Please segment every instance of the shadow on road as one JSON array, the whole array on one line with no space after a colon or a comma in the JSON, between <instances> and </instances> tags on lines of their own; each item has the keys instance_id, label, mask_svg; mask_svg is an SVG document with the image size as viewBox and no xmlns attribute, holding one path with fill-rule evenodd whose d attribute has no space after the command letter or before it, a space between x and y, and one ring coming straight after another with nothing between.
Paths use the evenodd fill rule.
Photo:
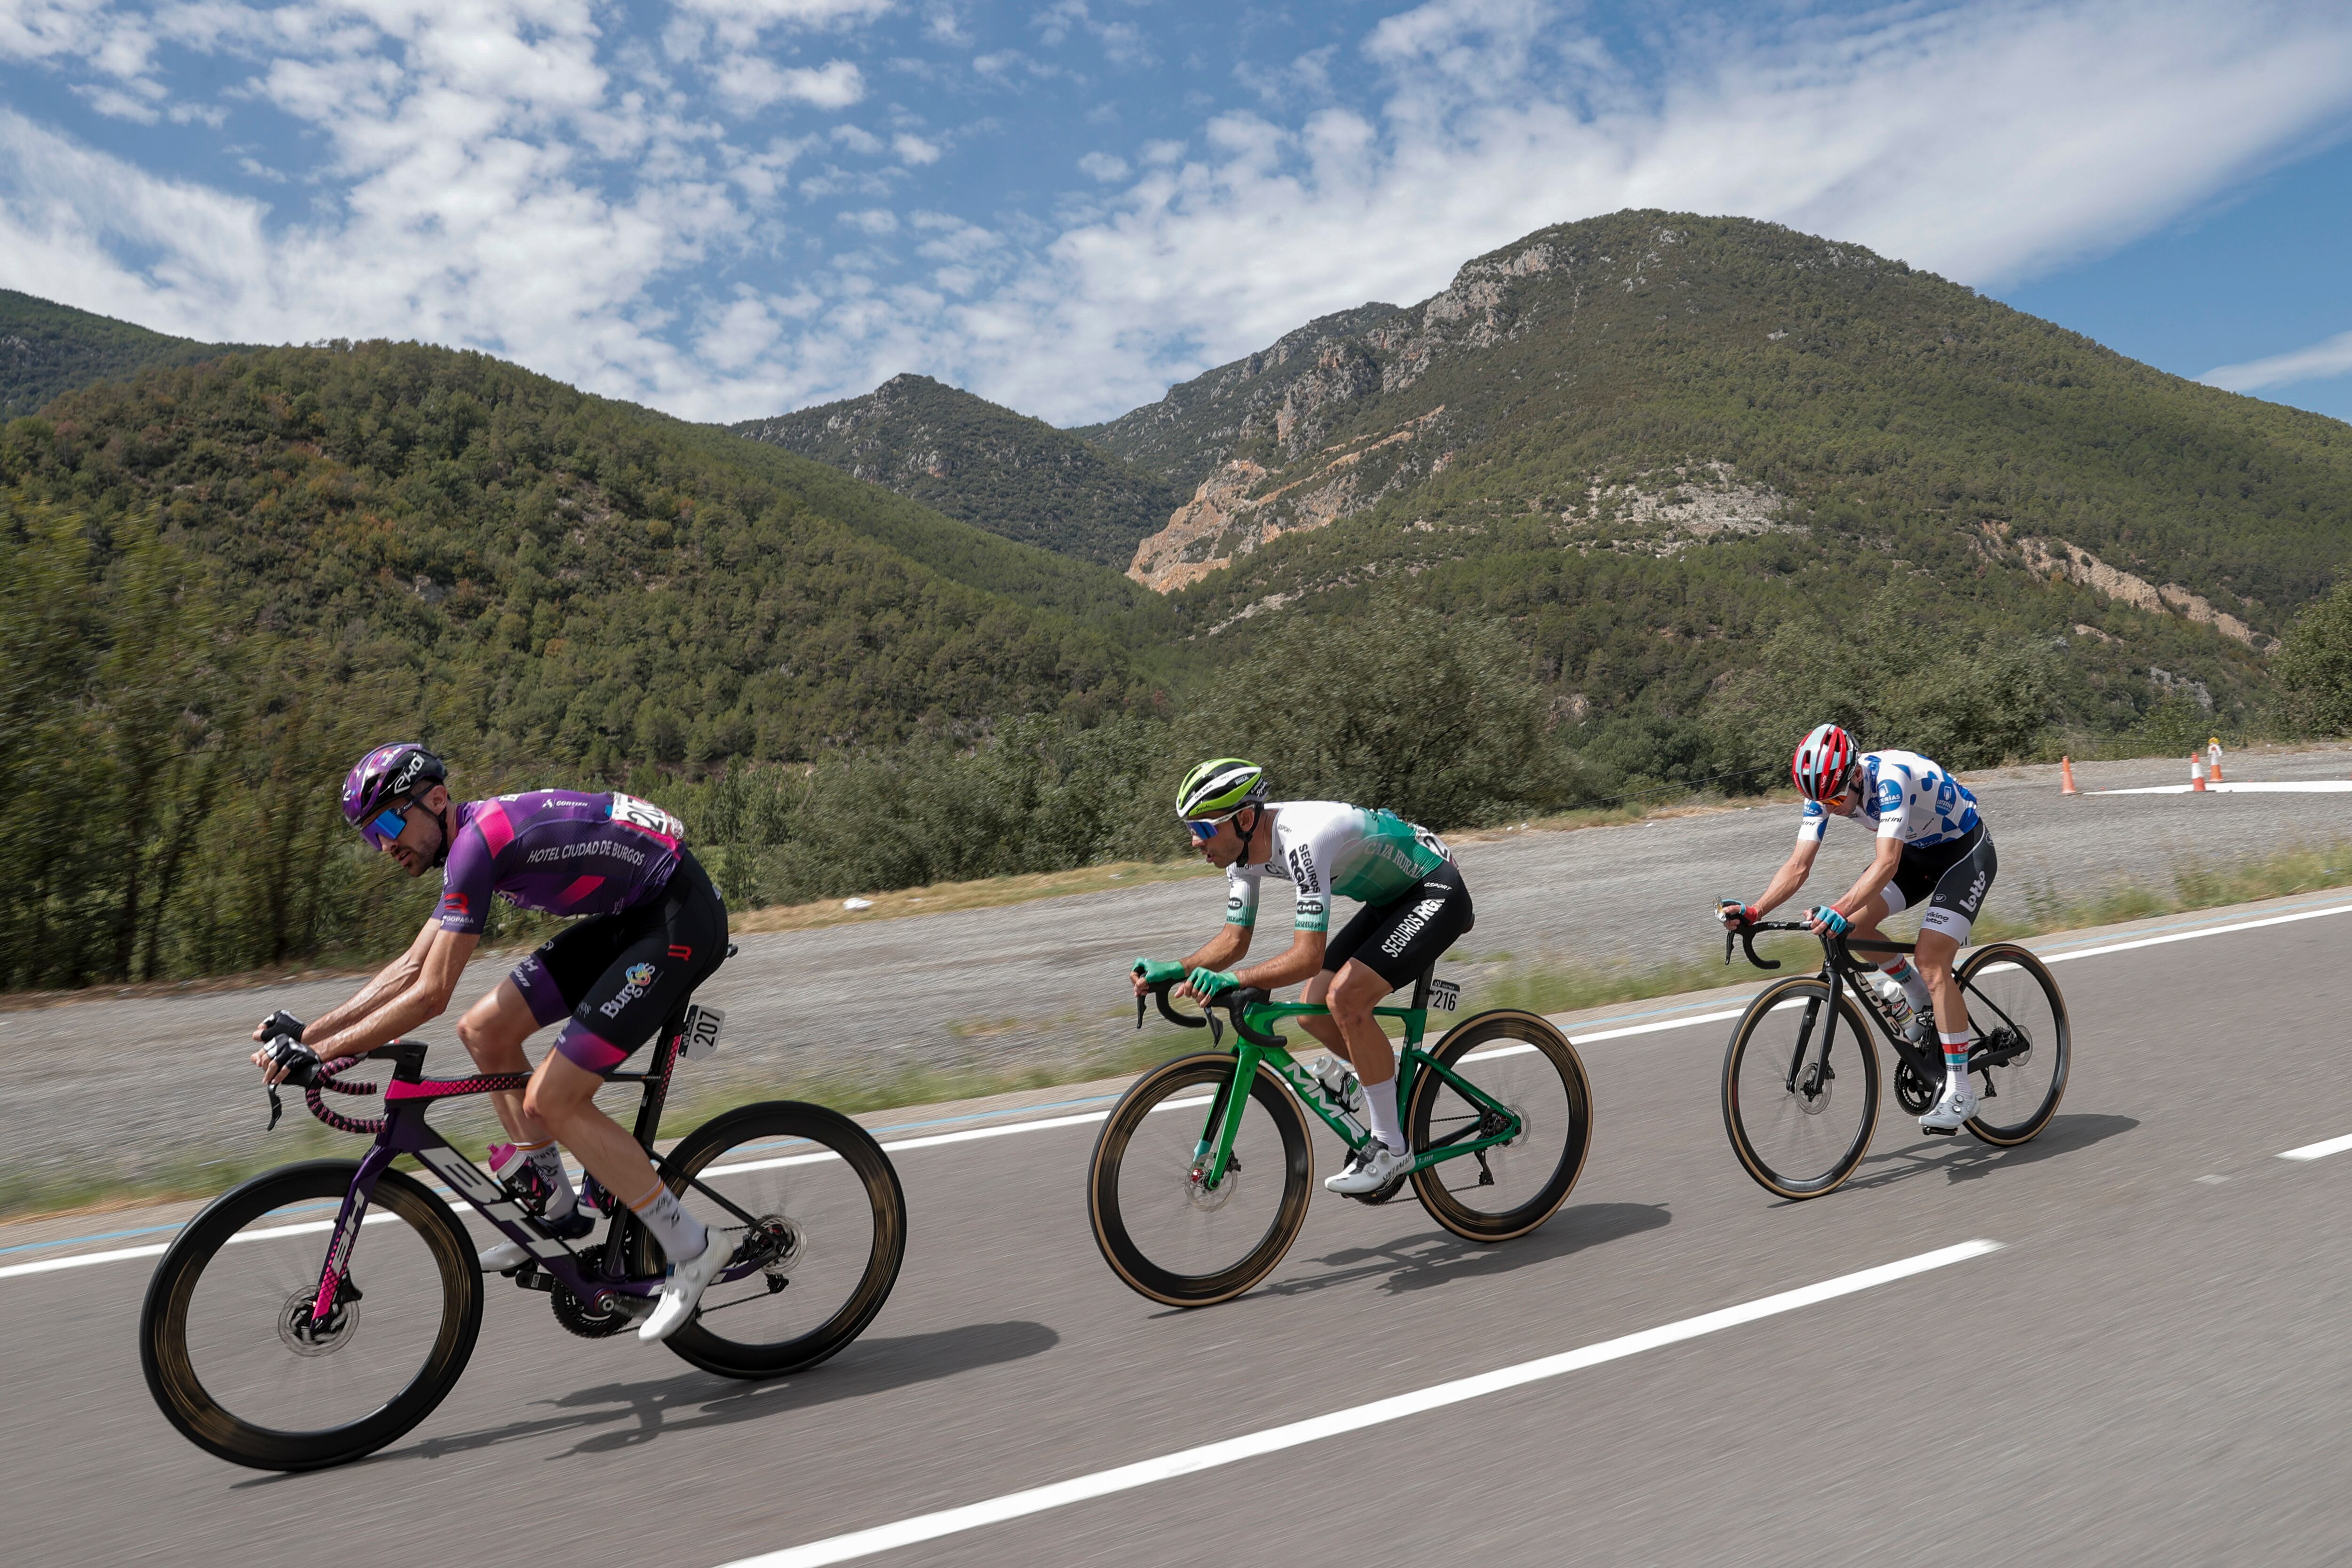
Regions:
<instances>
[{"instance_id":1,"label":"shadow on road","mask_svg":"<svg viewBox=\"0 0 2352 1568\"><path fill-rule=\"evenodd\" d=\"M1942 1137L1926 1136L1902 1148L1871 1155L1863 1162L1862 1171L1843 1185L1846 1190L1874 1187L1941 1172L1951 1184L1977 1180L2002 1170L2032 1164L2076 1151L2137 1128L2137 1119L2119 1115L2091 1113L2070 1115L2055 1115L2044 1132L2027 1145L2001 1149L1969 1139L1957 1145Z\"/></svg>"},{"instance_id":2,"label":"shadow on road","mask_svg":"<svg viewBox=\"0 0 2352 1568\"><path fill-rule=\"evenodd\" d=\"M587 1388L539 1403L550 1412L471 1433L435 1437L372 1457L361 1464L436 1458L573 1432L585 1434L573 1446L550 1459L632 1448L667 1435L730 1425L893 1390L1043 1354L1059 1343L1058 1333L1040 1322L1009 1321L902 1336L863 1339L822 1365L798 1375L759 1384L735 1382L688 1368L672 1376Z\"/></svg>"},{"instance_id":3,"label":"shadow on road","mask_svg":"<svg viewBox=\"0 0 2352 1568\"><path fill-rule=\"evenodd\" d=\"M1603 1203L1567 1207L1530 1235L1497 1244L1471 1243L1443 1230L1423 1231L1375 1248L1348 1248L1311 1260L1325 1270L1305 1278L1286 1279L1264 1287L1254 1295L1277 1298L1302 1295L1339 1285L1377 1279L1388 1293L1400 1294L1436 1287L1460 1280L1487 1277L1556 1259L1667 1225L1673 1218L1664 1205Z\"/></svg>"}]
</instances>

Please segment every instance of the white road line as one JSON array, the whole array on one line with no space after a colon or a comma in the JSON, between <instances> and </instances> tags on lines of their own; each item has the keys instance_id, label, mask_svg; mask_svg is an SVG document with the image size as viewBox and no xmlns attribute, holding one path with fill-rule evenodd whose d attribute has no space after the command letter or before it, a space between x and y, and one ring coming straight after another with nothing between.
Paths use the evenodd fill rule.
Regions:
<instances>
[{"instance_id":1,"label":"white road line","mask_svg":"<svg viewBox=\"0 0 2352 1568\"><path fill-rule=\"evenodd\" d=\"M2040 955L2045 963L2053 964L2352 913L2352 902L2273 916L2110 943L2067 952ZM1110 1113L1108 1110L902 1140L882 1145L886 1151L911 1150L1101 1122ZM1576 1033L1574 1042L1584 1045L1738 1019L1743 1006L1610 1030ZM152 1245L0 1267L0 1278L161 1255L165 1246ZM720 1167L706 1174L714 1176L819 1162L837 1156L819 1153ZM1472 1061L1530 1048L1514 1045L1473 1054ZM2324 1155L2293 1151L2280 1157L2317 1158ZM1156 1107L1161 1110L1201 1102L1187 1100Z\"/></svg>"},{"instance_id":2,"label":"white road line","mask_svg":"<svg viewBox=\"0 0 2352 1568\"><path fill-rule=\"evenodd\" d=\"M2109 944L2063 953L2041 956L2046 965L2216 936L2278 925L2352 912L2352 902L2316 909L2203 928Z\"/></svg>"},{"instance_id":3,"label":"white road line","mask_svg":"<svg viewBox=\"0 0 2352 1568\"><path fill-rule=\"evenodd\" d=\"M2352 780L2290 780L2236 783L2208 783L2203 793L2289 793L2352 791ZM2089 795L2130 795L2186 794L2197 789L2193 783L2164 786L2101 789L2086 791Z\"/></svg>"},{"instance_id":4,"label":"white road line","mask_svg":"<svg viewBox=\"0 0 2352 1568\"><path fill-rule=\"evenodd\" d=\"M1999 1250L2000 1242L1978 1239L1574 1350L1265 1430L975 1503L737 1561L726 1568L815 1568L942 1537L1237 1462L1389 1422L1654 1350L1867 1290Z\"/></svg>"},{"instance_id":5,"label":"white road line","mask_svg":"<svg viewBox=\"0 0 2352 1568\"><path fill-rule=\"evenodd\" d=\"M2352 1135L2346 1135L2305 1145L2280 1153L2276 1157L2297 1161L2314 1161L2352 1149Z\"/></svg>"},{"instance_id":6,"label":"white road line","mask_svg":"<svg viewBox=\"0 0 2352 1568\"><path fill-rule=\"evenodd\" d=\"M171 1243L161 1243L22 1264L0 1268L0 1278L52 1271L64 1269L131 1259L161 1256ZM333 1229L334 1220L320 1220L236 1234L229 1239L230 1245L309 1233L323 1233ZM362 1226L383 1223L398 1217L388 1212L363 1217Z\"/></svg>"}]
</instances>

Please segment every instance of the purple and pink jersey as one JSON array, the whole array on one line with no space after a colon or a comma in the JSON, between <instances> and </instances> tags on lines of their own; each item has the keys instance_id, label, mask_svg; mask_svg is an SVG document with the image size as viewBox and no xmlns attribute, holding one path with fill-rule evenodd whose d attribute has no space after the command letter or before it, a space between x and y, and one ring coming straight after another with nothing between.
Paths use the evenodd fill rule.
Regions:
<instances>
[{"instance_id":1,"label":"purple and pink jersey","mask_svg":"<svg viewBox=\"0 0 2352 1568\"><path fill-rule=\"evenodd\" d=\"M639 904L664 888L678 861L684 826L661 809L625 794L545 790L501 796L459 806L459 827L447 856L438 917L443 930L480 934L493 895L519 907L568 916L609 914Z\"/></svg>"}]
</instances>

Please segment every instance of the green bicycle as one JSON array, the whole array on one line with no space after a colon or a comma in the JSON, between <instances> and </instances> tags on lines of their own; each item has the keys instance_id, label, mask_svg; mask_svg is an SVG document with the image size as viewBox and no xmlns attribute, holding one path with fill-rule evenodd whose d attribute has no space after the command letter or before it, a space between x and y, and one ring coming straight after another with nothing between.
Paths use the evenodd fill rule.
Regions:
<instances>
[{"instance_id":1,"label":"green bicycle","mask_svg":"<svg viewBox=\"0 0 2352 1568\"><path fill-rule=\"evenodd\" d=\"M1270 1030L1282 1018L1327 1014L1323 1005L1273 1002L1265 990L1247 987L1220 995L1199 1018L1174 1010L1168 993L1184 976L1150 977L1150 994L1165 1018L1186 1028L1209 1027L1217 1049L1176 1058L1149 1071L1123 1095L1106 1121L1090 1162L1087 1207L1097 1245L1118 1277L1146 1298L1180 1308L1213 1305L1246 1292L1273 1272L1302 1228L1313 1188L1309 1132L1303 1103L1352 1150L1371 1134ZM1453 1234L1481 1243L1506 1240L1532 1231L1559 1208L1579 1176L1590 1143L1592 1115L1589 1081L1570 1040L1538 1015L1514 1009L1487 1010L1457 1023L1430 1050L1422 1046L1432 1005L1451 1011L1459 990L1423 973L1408 1007L1376 1007L1375 1016L1399 1020L1404 1034L1398 1082L1403 1124L1416 1156L1406 1177L1428 1214ZM1213 1009L1228 1012L1237 1039L1228 1051ZM1361 1201L1384 1203L1401 1188L1393 1186Z\"/></svg>"}]
</instances>

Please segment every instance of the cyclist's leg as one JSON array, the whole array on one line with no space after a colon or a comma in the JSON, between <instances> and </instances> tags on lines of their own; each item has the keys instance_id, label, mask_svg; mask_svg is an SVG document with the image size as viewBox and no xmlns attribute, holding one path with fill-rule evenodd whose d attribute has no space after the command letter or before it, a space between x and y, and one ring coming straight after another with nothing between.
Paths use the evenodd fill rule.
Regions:
<instances>
[{"instance_id":1,"label":"cyclist's leg","mask_svg":"<svg viewBox=\"0 0 2352 1568\"><path fill-rule=\"evenodd\" d=\"M623 949L654 924L654 910L632 910L583 921L564 928L520 963L498 987L469 1009L457 1024L458 1038L484 1073L528 1072L531 1070L521 1046L531 1033L564 1019ZM491 1095L495 1112L511 1138L525 1146L544 1145L554 1133L526 1109L522 1091Z\"/></svg>"},{"instance_id":2,"label":"cyclist's leg","mask_svg":"<svg viewBox=\"0 0 2352 1568\"><path fill-rule=\"evenodd\" d=\"M1360 908L1327 945L1321 970L1308 980L1300 998L1307 1004L1326 1004L1336 977L1360 947L1379 931L1385 929L1381 918L1384 907L1366 906ZM1297 1019L1302 1027L1335 1055L1355 1066L1352 1051L1339 1025L1329 1016L1311 1015Z\"/></svg>"},{"instance_id":3,"label":"cyclist's leg","mask_svg":"<svg viewBox=\"0 0 2352 1568\"><path fill-rule=\"evenodd\" d=\"M1412 982L1436 962L1474 923L1474 908L1458 868L1449 862L1396 901L1362 913L1373 916L1361 940L1352 946L1328 989L1332 1018L1345 1040L1370 1105L1385 1110L1375 1098L1376 1087L1395 1116L1402 1113L1395 1105L1396 1062L1393 1050L1372 1010L1385 996ZM1405 1146L1400 1121L1390 1120L1379 1128L1399 1148Z\"/></svg>"},{"instance_id":4,"label":"cyclist's leg","mask_svg":"<svg viewBox=\"0 0 2352 1568\"><path fill-rule=\"evenodd\" d=\"M653 1036L674 1006L723 960L726 942L725 909L693 858L684 855L668 888L649 908L651 915L578 1000L553 1052L540 1065L525 1095L526 1113L546 1124L608 1191L645 1217L673 1260L699 1253L701 1226L670 1197L637 1141L593 1103L604 1075Z\"/></svg>"},{"instance_id":5,"label":"cyclist's leg","mask_svg":"<svg viewBox=\"0 0 2352 1568\"><path fill-rule=\"evenodd\" d=\"M1969 1023L1964 996L1953 972L1958 950L1968 943L1976 918L1997 873L1997 858L1988 831L1979 821L1929 894L1917 946L1917 961L1935 998L1937 1026L1948 1045L1958 1035L1964 1053Z\"/></svg>"}]
</instances>

